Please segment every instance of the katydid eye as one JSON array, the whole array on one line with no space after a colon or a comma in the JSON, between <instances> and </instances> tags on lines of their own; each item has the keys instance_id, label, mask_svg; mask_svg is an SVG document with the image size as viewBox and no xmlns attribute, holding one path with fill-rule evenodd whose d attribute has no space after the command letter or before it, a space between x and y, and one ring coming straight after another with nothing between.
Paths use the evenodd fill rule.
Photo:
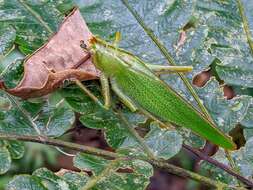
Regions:
<instances>
[{"instance_id":1,"label":"katydid eye","mask_svg":"<svg viewBox=\"0 0 253 190\"><path fill-rule=\"evenodd\" d=\"M81 40L80 43L80 47L84 49L87 49L87 46L83 40Z\"/></svg>"}]
</instances>

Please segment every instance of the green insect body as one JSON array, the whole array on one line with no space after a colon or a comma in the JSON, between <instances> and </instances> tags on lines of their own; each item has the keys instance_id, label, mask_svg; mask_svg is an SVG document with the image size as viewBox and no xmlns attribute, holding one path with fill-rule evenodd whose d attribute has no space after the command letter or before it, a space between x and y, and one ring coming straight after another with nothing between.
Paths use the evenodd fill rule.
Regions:
<instances>
[{"instance_id":1,"label":"green insect body","mask_svg":"<svg viewBox=\"0 0 253 190\"><path fill-rule=\"evenodd\" d=\"M146 111L155 117L163 121L169 122L176 125L190 129L198 135L226 149L232 150L236 149L236 146L231 139L219 130L199 112L158 77L154 73L145 63L135 56L128 52L111 45L96 37L94 37L90 40L89 49L92 54L93 62L98 69L108 78L117 90L115 92L120 96L124 95L133 105Z\"/></svg>"}]
</instances>

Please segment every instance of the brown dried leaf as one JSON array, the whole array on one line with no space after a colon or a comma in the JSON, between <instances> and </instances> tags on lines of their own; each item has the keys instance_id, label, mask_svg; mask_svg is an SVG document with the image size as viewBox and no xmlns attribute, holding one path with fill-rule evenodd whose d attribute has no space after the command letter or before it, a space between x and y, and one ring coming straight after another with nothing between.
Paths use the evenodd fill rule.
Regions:
<instances>
[{"instance_id":1,"label":"brown dried leaf","mask_svg":"<svg viewBox=\"0 0 253 190\"><path fill-rule=\"evenodd\" d=\"M24 99L42 96L54 91L56 88L60 87L64 80L70 80L74 79L81 80L89 80L97 78L99 75L99 71L94 67L88 54L83 51L80 46L80 41L84 41L85 44L92 35L81 15L78 9L74 9L70 15L65 19L59 30L48 42L29 57L26 60L24 64L24 76L20 83L14 88L5 90L13 95L18 96Z\"/></svg>"}]
</instances>

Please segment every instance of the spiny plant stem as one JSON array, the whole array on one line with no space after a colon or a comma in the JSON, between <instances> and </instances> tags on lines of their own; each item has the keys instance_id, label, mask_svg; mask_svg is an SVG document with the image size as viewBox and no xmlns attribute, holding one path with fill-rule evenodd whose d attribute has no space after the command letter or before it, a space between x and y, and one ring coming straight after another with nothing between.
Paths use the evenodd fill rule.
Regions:
<instances>
[{"instance_id":1,"label":"spiny plant stem","mask_svg":"<svg viewBox=\"0 0 253 190\"><path fill-rule=\"evenodd\" d=\"M170 173L174 174L178 176L192 179L205 184L208 186L217 188L221 186L225 188L246 190L245 188L241 187L239 188L230 186L224 183L219 182L200 175L198 174L170 164L165 161L159 161L141 157L133 156L126 156L121 154L108 151L88 146L78 144L64 141L56 139L48 138L46 140L42 140L36 136L14 135L8 134L4 134L0 133L0 139L5 140L15 140L31 142L50 145L65 148L98 156L103 157L117 159L137 159L149 162L151 164L156 167L163 169Z\"/></svg>"}]
</instances>

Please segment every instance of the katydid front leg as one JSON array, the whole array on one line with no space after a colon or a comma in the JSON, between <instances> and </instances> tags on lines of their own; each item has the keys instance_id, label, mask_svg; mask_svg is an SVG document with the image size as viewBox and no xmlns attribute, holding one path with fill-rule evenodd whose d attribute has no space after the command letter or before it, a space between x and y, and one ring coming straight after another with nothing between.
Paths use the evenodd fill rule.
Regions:
<instances>
[{"instance_id":1,"label":"katydid front leg","mask_svg":"<svg viewBox=\"0 0 253 190\"><path fill-rule=\"evenodd\" d=\"M101 73L100 78L100 82L102 90L102 94L104 99L104 107L105 109L109 109L111 105L110 92L109 80L107 76L103 73Z\"/></svg>"},{"instance_id":2,"label":"katydid front leg","mask_svg":"<svg viewBox=\"0 0 253 190\"><path fill-rule=\"evenodd\" d=\"M189 72L193 69L192 68L191 66L166 66L160 65L146 64L147 67L156 73L162 74L176 72ZM110 90L109 80L107 76L102 72L101 73L100 78L100 82L102 90L102 94L104 99L104 106L102 106L106 109L109 109L111 105ZM134 112L137 110L137 106L132 102L130 98L125 95L113 79L111 79L110 82L112 89L120 98L123 103L132 111Z\"/></svg>"}]
</instances>

